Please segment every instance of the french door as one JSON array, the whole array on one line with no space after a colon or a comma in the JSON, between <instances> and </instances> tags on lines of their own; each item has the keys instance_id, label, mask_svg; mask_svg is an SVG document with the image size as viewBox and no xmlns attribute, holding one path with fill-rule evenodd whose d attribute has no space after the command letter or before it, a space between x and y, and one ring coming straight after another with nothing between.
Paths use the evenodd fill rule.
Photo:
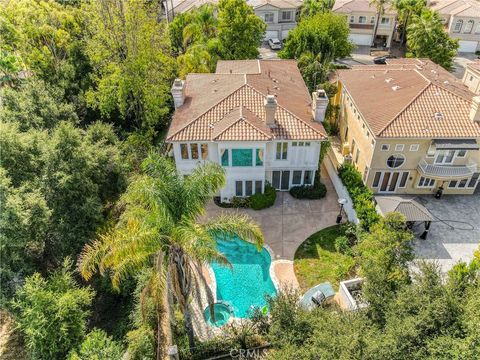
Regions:
<instances>
[{"instance_id":1,"label":"french door","mask_svg":"<svg viewBox=\"0 0 480 360\"><path fill-rule=\"evenodd\" d=\"M378 174L381 174L378 181L379 193L395 193L398 187L405 187L409 174L408 172L387 171ZM374 187L376 185L374 182Z\"/></svg>"},{"instance_id":2,"label":"french door","mask_svg":"<svg viewBox=\"0 0 480 360\"><path fill-rule=\"evenodd\" d=\"M290 181L290 172L291 171L288 170L284 171L273 171L272 174L272 185L275 189L280 190L287 190L289 189Z\"/></svg>"},{"instance_id":3,"label":"french door","mask_svg":"<svg viewBox=\"0 0 480 360\"><path fill-rule=\"evenodd\" d=\"M455 156L455 150L442 150L444 151L439 151L439 152L435 159L435 164L452 164L454 160Z\"/></svg>"}]
</instances>

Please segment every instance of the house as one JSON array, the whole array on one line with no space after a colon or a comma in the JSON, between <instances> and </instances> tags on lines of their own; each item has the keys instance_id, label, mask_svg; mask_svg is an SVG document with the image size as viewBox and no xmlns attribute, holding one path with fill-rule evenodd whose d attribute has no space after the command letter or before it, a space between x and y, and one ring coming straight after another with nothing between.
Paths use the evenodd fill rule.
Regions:
<instances>
[{"instance_id":1,"label":"house","mask_svg":"<svg viewBox=\"0 0 480 360\"><path fill-rule=\"evenodd\" d=\"M340 105L340 116L338 121L340 137L344 152L350 154L352 162L363 175L364 182L376 193L415 194L435 193L442 187L445 194L472 194L478 184L480 153L480 98L470 91L466 85L442 68L429 60L421 59L391 59L386 66L355 66L348 70L338 70L335 80L340 88L332 103Z\"/></svg>"},{"instance_id":2,"label":"house","mask_svg":"<svg viewBox=\"0 0 480 360\"><path fill-rule=\"evenodd\" d=\"M226 172L227 185L220 191L221 201L229 201L233 196L244 197L264 190L265 183L269 182L278 190L289 190L293 185L311 185L318 167L321 144L327 137L321 122L324 120L328 99L323 91L315 92L311 98L294 60L243 60L239 61L218 61L215 74L188 74L185 80L176 79L172 87L172 94L176 109L166 139L172 146L177 169L181 174L188 175L200 162L213 161L223 166Z\"/></svg>"},{"instance_id":3,"label":"house","mask_svg":"<svg viewBox=\"0 0 480 360\"><path fill-rule=\"evenodd\" d=\"M265 40L272 38L284 39L288 36L288 32L296 27L300 7L303 5L303 0L247 0L248 4L253 7L255 14L265 21L267 27L265 35ZM175 14L186 12L208 3L218 5L219 0L166 0L162 2L163 6L164 12L170 14L169 18L172 19Z\"/></svg>"},{"instance_id":4,"label":"house","mask_svg":"<svg viewBox=\"0 0 480 360\"><path fill-rule=\"evenodd\" d=\"M480 39L480 3L475 0L434 0L429 3L430 8L438 12L440 15L445 25L445 29L452 38L459 39L459 47L458 52L473 53L480 49L479 43Z\"/></svg>"},{"instance_id":5,"label":"house","mask_svg":"<svg viewBox=\"0 0 480 360\"><path fill-rule=\"evenodd\" d=\"M469 89L471 91L476 94L480 94L480 60L476 60L476 61L468 63L466 67L464 75L462 80Z\"/></svg>"},{"instance_id":6,"label":"house","mask_svg":"<svg viewBox=\"0 0 480 360\"><path fill-rule=\"evenodd\" d=\"M378 47L390 47L395 27L396 12L390 6L386 6L384 14L379 18L379 22L375 39L373 39L377 17L377 12L375 7L371 5L369 0L336 0L332 10L335 13L345 15L350 28L350 39L354 44L359 45L371 46L373 44Z\"/></svg>"}]
</instances>

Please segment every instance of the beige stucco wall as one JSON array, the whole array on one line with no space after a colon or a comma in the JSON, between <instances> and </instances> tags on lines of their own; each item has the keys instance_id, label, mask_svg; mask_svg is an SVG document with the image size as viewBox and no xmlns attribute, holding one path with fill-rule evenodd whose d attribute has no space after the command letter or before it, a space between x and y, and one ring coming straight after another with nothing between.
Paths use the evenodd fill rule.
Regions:
<instances>
[{"instance_id":1,"label":"beige stucco wall","mask_svg":"<svg viewBox=\"0 0 480 360\"><path fill-rule=\"evenodd\" d=\"M462 80L464 83L469 89L471 91L476 94L480 94L480 74L472 69L468 67L467 67Z\"/></svg>"}]
</instances>

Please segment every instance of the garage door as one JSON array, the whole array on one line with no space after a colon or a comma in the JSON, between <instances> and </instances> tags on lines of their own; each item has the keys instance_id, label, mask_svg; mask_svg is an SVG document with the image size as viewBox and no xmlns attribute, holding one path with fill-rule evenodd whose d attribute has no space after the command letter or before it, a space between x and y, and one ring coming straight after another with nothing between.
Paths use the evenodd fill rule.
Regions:
<instances>
[{"instance_id":1,"label":"garage door","mask_svg":"<svg viewBox=\"0 0 480 360\"><path fill-rule=\"evenodd\" d=\"M354 44L359 45L367 45L367 46L371 45L372 36L371 35L363 34L351 34L350 33L349 38Z\"/></svg>"},{"instance_id":2,"label":"garage door","mask_svg":"<svg viewBox=\"0 0 480 360\"><path fill-rule=\"evenodd\" d=\"M289 34L290 30L282 30L282 35L281 40L286 39L288 36L288 32Z\"/></svg>"},{"instance_id":3,"label":"garage door","mask_svg":"<svg viewBox=\"0 0 480 360\"><path fill-rule=\"evenodd\" d=\"M459 41L459 47L458 52L474 53L476 51L478 43L477 41Z\"/></svg>"},{"instance_id":4,"label":"garage door","mask_svg":"<svg viewBox=\"0 0 480 360\"><path fill-rule=\"evenodd\" d=\"M277 38L278 40L279 36L278 31L266 31L265 35L265 39L267 39L265 40Z\"/></svg>"}]
</instances>

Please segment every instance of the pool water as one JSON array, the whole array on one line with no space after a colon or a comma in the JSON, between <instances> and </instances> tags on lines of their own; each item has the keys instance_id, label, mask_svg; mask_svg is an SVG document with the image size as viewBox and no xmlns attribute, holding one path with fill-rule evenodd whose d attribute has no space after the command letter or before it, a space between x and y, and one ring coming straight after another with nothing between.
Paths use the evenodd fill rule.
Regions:
<instances>
[{"instance_id":1,"label":"pool water","mask_svg":"<svg viewBox=\"0 0 480 360\"><path fill-rule=\"evenodd\" d=\"M216 263L211 264L213 270L216 278L217 288L217 300L226 302L232 306L235 317L242 318L247 318L250 310L252 306L262 308L266 305L265 295L276 295L276 290L269 272L271 261L271 257L264 247L260 253L254 245L246 242L235 237L229 241L221 239L217 240L217 247L220 252L224 254L233 267L230 267Z\"/></svg>"},{"instance_id":2,"label":"pool water","mask_svg":"<svg viewBox=\"0 0 480 360\"><path fill-rule=\"evenodd\" d=\"M220 327L226 324L229 320L232 314L232 310L228 305L221 303L213 303L215 318L215 323L211 317L210 307L208 305L204 312L204 316L208 324L215 327Z\"/></svg>"}]
</instances>

